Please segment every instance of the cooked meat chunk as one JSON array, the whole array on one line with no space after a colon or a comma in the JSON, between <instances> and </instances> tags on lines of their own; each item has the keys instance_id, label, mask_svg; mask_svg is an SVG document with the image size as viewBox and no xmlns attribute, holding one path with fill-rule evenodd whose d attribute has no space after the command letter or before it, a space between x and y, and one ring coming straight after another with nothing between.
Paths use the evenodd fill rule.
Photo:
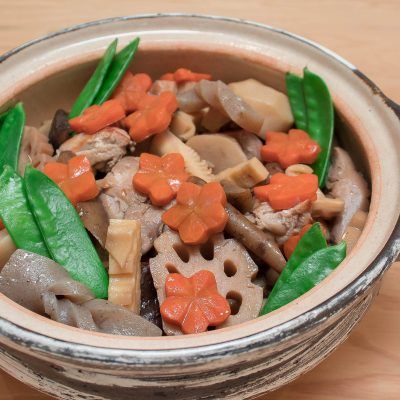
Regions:
<instances>
[{"instance_id":1,"label":"cooked meat chunk","mask_svg":"<svg viewBox=\"0 0 400 400\"><path fill-rule=\"evenodd\" d=\"M78 155L83 155L88 158L93 168L99 171L105 172L109 172L112 168L127 152L127 148L130 143L130 137L124 130L114 127L108 127L92 135L78 134L73 137L62 144L60 148L60 152L67 151L71 151Z\"/></svg>"},{"instance_id":2,"label":"cooked meat chunk","mask_svg":"<svg viewBox=\"0 0 400 400\"><path fill-rule=\"evenodd\" d=\"M310 201L305 201L287 210L275 212L267 202L260 202L256 203L253 212L255 216L255 222L259 227L276 235L276 241L280 244L284 243L290 236L297 233L306 225L312 222L312 219L310 211Z\"/></svg>"},{"instance_id":3,"label":"cooked meat chunk","mask_svg":"<svg viewBox=\"0 0 400 400\"><path fill-rule=\"evenodd\" d=\"M42 133L37 129L33 127L26 126L24 132L22 140L20 155L19 160L19 170L20 174L24 174L25 166L30 162L35 168L42 169L47 162L51 161L52 157L54 151L52 146L49 142L48 137Z\"/></svg>"},{"instance_id":4,"label":"cooked meat chunk","mask_svg":"<svg viewBox=\"0 0 400 400\"><path fill-rule=\"evenodd\" d=\"M100 183L104 190L100 197L107 214L109 218L118 219L131 219L141 221L142 237L142 254L144 254L152 248L154 241L161 232L163 224L162 225L161 217L164 210L161 208L153 206L145 197L134 190L132 183L133 176L137 172L139 165L139 159L135 157L123 157L114 167Z\"/></svg>"},{"instance_id":5,"label":"cooked meat chunk","mask_svg":"<svg viewBox=\"0 0 400 400\"><path fill-rule=\"evenodd\" d=\"M329 196L343 200L344 204L344 210L336 219L332 227L331 234L332 239L335 243L339 243L342 239L351 220L358 210L367 211L369 206L369 192L368 185L364 178L356 170L353 162L347 152L336 146L333 150L333 161L332 166L329 172L327 186L329 190Z\"/></svg>"}]
</instances>

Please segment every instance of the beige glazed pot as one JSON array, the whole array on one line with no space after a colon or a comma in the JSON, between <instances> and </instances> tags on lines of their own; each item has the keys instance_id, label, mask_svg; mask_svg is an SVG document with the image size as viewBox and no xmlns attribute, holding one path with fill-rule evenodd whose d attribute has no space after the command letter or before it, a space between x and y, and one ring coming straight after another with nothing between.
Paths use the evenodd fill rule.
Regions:
<instances>
[{"instance_id":1,"label":"beige glazed pot","mask_svg":"<svg viewBox=\"0 0 400 400\"><path fill-rule=\"evenodd\" d=\"M69 108L104 50L113 38L119 37L121 47L135 36L141 36L140 49L132 65L133 71L148 72L155 77L181 66L210 73L216 78L228 82L253 77L284 92L284 73L288 71L299 72L307 66L325 79L332 92L337 113L337 133L342 144L350 153L371 183L372 193L369 217L361 238L344 262L321 284L297 300L270 314L243 324L195 336L147 338L123 337L89 332L62 325L32 313L0 294L0 366L13 376L42 391L62 399L247 399L277 389L315 366L343 341L367 310L379 288L379 281L400 252L400 181L397 174L400 169L400 108L384 96L379 89L350 64L328 50L291 34L262 25L231 19L190 15L150 15L105 20L74 27L24 45L0 57L0 111L17 99L25 103L29 125L38 125L45 119L51 118L57 108Z\"/></svg>"}]
</instances>

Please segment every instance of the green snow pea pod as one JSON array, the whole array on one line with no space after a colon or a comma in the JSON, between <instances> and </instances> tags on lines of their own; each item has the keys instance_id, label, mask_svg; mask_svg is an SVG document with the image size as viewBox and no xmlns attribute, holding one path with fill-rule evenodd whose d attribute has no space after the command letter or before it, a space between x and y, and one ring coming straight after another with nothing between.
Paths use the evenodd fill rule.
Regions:
<instances>
[{"instance_id":1,"label":"green snow pea pod","mask_svg":"<svg viewBox=\"0 0 400 400\"><path fill-rule=\"evenodd\" d=\"M69 115L69 119L80 116L85 109L92 105L94 100L100 89L103 83L110 66L113 60L115 54L118 41L116 38L108 47L93 74L81 92L77 99L73 105Z\"/></svg>"},{"instance_id":2,"label":"green snow pea pod","mask_svg":"<svg viewBox=\"0 0 400 400\"><path fill-rule=\"evenodd\" d=\"M0 129L4 121L7 114L6 112L2 113L0 115Z\"/></svg>"},{"instance_id":3,"label":"green snow pea pod","mask_svg":"<svg viewBox=\"0 0 400 400\"><path fill-rule=\"evenodd\" d=\"M0 177L0 217L13 241L18 248L41 255L46 257L50 257L43 239L42 235L31 211L26 195L23 179L16 173L12 167L6 165Z\"/></svg>"},{"instance_id":4,"label":"green snow pea pod","mask_svg":"<svg viewBox=\"0 0 400 400\"><path fill-rule=\"evenodd\" d=\"M18 103L15 107L11 108L3 117L3 121L0 128L0 174L2 171L4 166L7 165L11 166L15 170L17 170L20 150L20 147L25 125L25 112L22 103Z\"/></svg>"},{"instance_id":5,"label":"green snow pea pod","mask_svg":"<svg viewBox=\"0 0 400 400\"><path fill-rule=\"evenodd\" d=\"M140 39L136 38L131 42L118 53L114 58L105 77L100 89L95 98L93 104L97 104L99 105L106 101L112 94L127 70L138 48Z\"/></svg>"},{"instance_id":6,"label":"green snow pea pod","mask_svg":"<svg viewBox=\"0 0 400 400\"><path fill-rule=\"evenodd\" d=\"M319 186L324 188L327 177L334 131L334 109L333 104L329 90L322 78L305 68L304 73L304 91L307 108L308 124L308 132L311 138L318 142L321 148L321 151L312 167L315 173L319 178Z\"/></svg>"},{"instance_id":7,"label":"green snow pea pod","mask_svg":"<svg viewBox=\"0 0 400 400\"><path fill-rule=\"evenodd\" d=\"M279 289L272 298L268 298L267 302L263 310L265 314L273 311L287 304L296 299L320 283L324 279L342 262L346 255L346 242L341 242L340 244L324 248L319 250L304 260L292 273L285 282L281 285Z\"/></svg>"},{"instance_id":8,"label":"green snow pea pod","mask_svg":"<svg viewBox=\"0 0 400 400\"><path fill-rule=\"evenodd\" d=\"M327 247L327 242L321 230L319 223L315 223L302 237L292 254L269 295L268 301L264 306L260 314L263 315L267 313L269 301L271 301L279 291L282 286L286 283L295 269L307 258L316 252Z\"/></svg>"},{"instance_id":9,"label":"green snow pea pod","mask_svg":"<svg viewBox=\"0 0 400 400\"><path fill-rule=\"evenodd\" d=\"M296 127L305 131L307 131L308 127L308 122L307 111L304 93L303 86L303 78L291 73L286 73L286 86L289 100L291 108L295 121Z\"/></svg>"},{"instance_id":10,"label":"green snow pea pod","mask_svg":"<svg viewBox=\"0 0 400 400\"><path fill-rule=\"evenodd\" d=\"M24 175L28 199L45 242L53 260L63 266L69 273L71 277L90 288L97 298L106 298L108 290L108 275L78 215L75 209L59 187L49 178L45 174L28 165Z\"/></svg>"},{"instance_id":11,"label":"green snow pea pod","mask_svg":"<svg viewBox=\"0 0 400 400\"><path fill-rule=\"evenodd\" d=\"M322 78L305 68L303 74L302 78L288 72L286 78L286 83L289 100L294 117L296 126L300 129L307 131L311 138L319 144L321 151L316 161L312 166L314 173L319 177L319 186L324 188L329 167L329 160L331 151L334 129L334 109L333 104L329 90Z\"/></svg>"}]
</instances>

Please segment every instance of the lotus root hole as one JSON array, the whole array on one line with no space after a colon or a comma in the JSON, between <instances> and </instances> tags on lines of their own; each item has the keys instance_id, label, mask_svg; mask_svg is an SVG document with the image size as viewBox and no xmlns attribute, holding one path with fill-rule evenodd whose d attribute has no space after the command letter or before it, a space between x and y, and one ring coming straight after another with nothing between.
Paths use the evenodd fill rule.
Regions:
<instances>
[{"instance_id":1,"label":"lotus root hole","mask_svg":"<svg viewBox=\"0 0 400 400\"><path fill-rule=\"evenodd\" d=\"M209 241L200 246L200 253L203 258L210 261L213 260L214 256L214 245L212 241Z\"/></svg>"},{"instance_id":2,"label":"lotus root hole","mask_svg":"<svg viewBox=\"0 0 400 400\"><path fill-rule=\"evenodd\" d=\"M240 310L240 308L242 304L242 298L241 294L235 291L231 291L227 293L226 298L230 306L231 310L231 315L237 315Z\"/></svg>"},{"instance_id":3,"label":"lotus root hole","mask_svg":"<svg viewBox=\"0 0 400 400\"><path fill-rule=\"evenodd\" d=\"M224 271L226 276L229 277L233 277L237 272L237 267L234 262L230 260L226 260L224 263Z\"/></svg>"},{"instance_id":4,"label":"lotus root hole","mask_svg":"<svg viewBox=\"0 0 400 400\"><path fill-rule=\"evenodd\" d=\"M181 260L186 263L189 262L190 256L188 251L186 247L182 244L174 244L173 247L174 250Z\"/></svg>"}]
</instances>

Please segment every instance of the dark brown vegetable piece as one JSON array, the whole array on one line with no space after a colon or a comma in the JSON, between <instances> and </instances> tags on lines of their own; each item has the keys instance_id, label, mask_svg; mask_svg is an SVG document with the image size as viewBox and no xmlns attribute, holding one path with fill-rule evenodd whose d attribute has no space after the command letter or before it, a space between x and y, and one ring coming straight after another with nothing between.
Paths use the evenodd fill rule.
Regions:
<instances>
[{"instance_id":1,"label":"dark brown vegetable piece","mask_svg":"<svg viewBox=\"0 0 400 400\"><path fill-rule=\"evenodd\" d=\"M228 201L235 207L239 209L242 213L250 212L253 208L254 200L250 190L248 189L242 188L229 181L223 180L221 182L227 197Z\"/></svg>"},{"instance_id":2,"label":"dark brown vegetable piece","mask_svg":"<svg viewBox=\"0 0 400 400\"><path fill-rule=\"evenodd\" d=\"M147 320L159 327L162 328L162 321L160 312L160 308L156 291L151 273L149 263L142 263L141 276L141 304L140 315Z\"/></svg>"},{"instance_id":3,"label":"dark brown vegetable piece","mask_svg":"<svg viewBox=\"0 0 400 400\"><path fill-rule=\"evenodd\" d=\"M267 264L275 270L280 273L283 269L286 263L286 261L272 235L263 231L250 221L238 210L230 204L228 203L225 209L229 217L225 230L227 233L236 239L252 252L263 260ZM188 181L200 185L204 185L205 182L201 179L197 177L190 177Z\"/></svg>"},{"instance_id":4,"label":"dark brown vegetable piece","mask_svg":"<svg viewBox=\"0 0 400 400\"><path fill-rule=\"evenodd\" d=\"M234 207L228 203L225 209L227 211L229 218L225 230L229 234L235 238L260 258L271 267L278 272L282 271L286 263L286 262L273 236L263 231L250 221Z\"/></svg>"},{"instance_id":5,"label":"dark brown vegetable piece","mask_svg":"<svg viewBox=\"0 0 400 400\"><path fill-rule=\"evenodd\" d=\"M107 232L109 224L109 219L101 201L99 197L85 202L81 202L77 204L76 208L79 215L85 227L98 241L104 248L107 235Z\"/></svg>"},{"instance_id":6,"label":"dark brown vegetable piece","mask_svg":"<svg viewBox=\"0 0 400 400\"><path fill-rule=\"evenodd\" d=\"M49 141L53 146L55 150L59 148L64 142L70 138L70 133L72 130L69 124L68 119L68 113L62 109L58 109L55 114L53 118L49 134Z\"/></svg>"}]
</instances>

